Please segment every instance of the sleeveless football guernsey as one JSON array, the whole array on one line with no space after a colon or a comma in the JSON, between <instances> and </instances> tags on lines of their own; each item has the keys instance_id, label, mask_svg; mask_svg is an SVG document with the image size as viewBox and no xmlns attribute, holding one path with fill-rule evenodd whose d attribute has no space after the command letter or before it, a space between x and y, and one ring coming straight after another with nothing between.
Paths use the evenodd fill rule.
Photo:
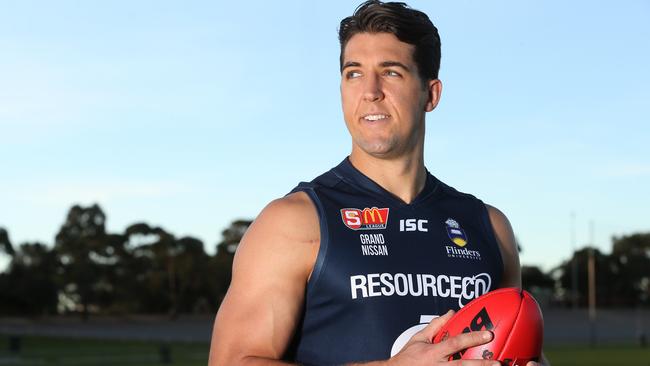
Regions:
<instances>
[{"instance_id":1,"label":"sleeveless football guernsey","mask_svg":"<svg viewBox=\"0 0 650 366\"><path fill-rule=\"evenodd\" d=\"M452 309L458 310L471 300L499 286L503 269L502 259L484 203L471 195L458 192L428 173L424 189L411 203L406 204L357 170L346 157L341 164L309 183L301 183L291 192L304 191L313 200L318 212L320 223L320 248L306 291L303 317L285 359L305 365L339 365L349 362L386 359L397 353L409 339L432 319Z\"/></svg>"}]
</instances>

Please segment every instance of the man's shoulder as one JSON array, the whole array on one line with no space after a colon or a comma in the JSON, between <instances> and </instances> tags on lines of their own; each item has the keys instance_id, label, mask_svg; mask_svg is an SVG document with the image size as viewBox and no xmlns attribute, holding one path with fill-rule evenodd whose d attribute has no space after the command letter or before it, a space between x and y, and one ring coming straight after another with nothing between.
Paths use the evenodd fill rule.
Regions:
<instances>
[{"instance_id":1,"label":"man's shoulder","mask_svg":"<svg viewBox=\"0 0 650 366\"><path fill-rule=\"evenodd\" d=\"M270 229L276 232L283 232L283 228L295 232L299 232L305 229L307 234L315 232L318 233L319 227L318 204L319 206L319 194L315 192L322 188L330 188L335 186L342 180L341 175L337 173L338 165L308 182L301 182L286 195L270 202L261 212L253 224L255 226L262 226L265 230Z\"/></svg>"},{"instance_id":2,"label":"man's shoulder","mask_svg":"<svg viewBox=\"0 0 650 366\"><path fill-rule=\"evenodd\" d=\"M262 221L267 224L283 226L294 228L300 224L306 224L314 220L309 220L316 217L317 213L313 202L306 192L298 190L291 193L283 197L273 200L263 209L258 217L255 221Z\"/></svg>"},{"instance_id":3,"label":"man's shoulder","mask_svg":"<svg viewBox=\"0 0 650 366\"><path fill-rule=\"evenodd\" d=\"M495 207L491 205L486 203L485 205L491 219L496 222L501 223L503 224L508 223L508 219L504 213L502 211Z\"/></svg>"},{"instance_id":4,"label":"man's shoulder","mask_svg":"<svg viewBox=\"0 0 650 366\"><path fill-rule=\"evenodd\" d=\"M486 209L488 213L490 221L497 237L501 242L508 241L502 238L507 238L514 237L514 232L510 222L506 215L502 211L495 207L489 204L485 204Z\"/></svg>"},{"instance_id":5,"label":"man's shoulder","mask_svg":"<svg viewBox=\"0 0 650 366\"><path fill-rule=\"evenodd\" d=\"M307 279L310 272L318 250L319 238L319 219L312 203L305 192L296 192L270 202L261 212L252 224L240 243L235 261L243 268L257 267L271 259L276 263L293 263L291 269L303 274Z\"/></svg>"}]
</instances>

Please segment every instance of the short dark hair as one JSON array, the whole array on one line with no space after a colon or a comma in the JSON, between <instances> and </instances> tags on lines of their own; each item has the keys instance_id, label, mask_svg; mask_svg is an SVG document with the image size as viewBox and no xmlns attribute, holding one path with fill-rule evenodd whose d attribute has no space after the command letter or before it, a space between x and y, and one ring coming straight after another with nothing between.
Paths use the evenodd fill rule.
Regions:
<instances>
[{"instance_id":1,"label":"short dark hair","mask_svg":"<svg viewBox=\"0 0 650 366\"><path fill-rule=\"evenodd\" d=\"M401 41L415 46L413 58L418 68L419 75L423 81L437 79L440 66L440 38L437 29L425 13L411 8L407 4L400 2L384 2L377 0L369 0L358 6L353 15L345 18L341 21L339 29L340 53L340 67L342 71L344 49L348 42L357 33L389 33L394 35Z\"/></svg>"}]
</instances>

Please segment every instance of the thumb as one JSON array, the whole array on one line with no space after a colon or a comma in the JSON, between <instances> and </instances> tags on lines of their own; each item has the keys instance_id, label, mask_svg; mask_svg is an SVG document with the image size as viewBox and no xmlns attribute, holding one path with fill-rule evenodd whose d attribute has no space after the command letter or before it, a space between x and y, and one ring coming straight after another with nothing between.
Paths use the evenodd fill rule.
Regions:
<instances>
[{"instance_id":1,"label":"thumb","mask_svg":"<svg viewBox=\"0 0 650 366\"><path fill-rule=\"evenodd\" d=\"M440 330L455 313L453 310L449 310L447 313L439 317L432 319L430 323L423 329L414 335L412 339L430 343L432 343L433 339L437 334Z\"/></svg>"}]
</instances>

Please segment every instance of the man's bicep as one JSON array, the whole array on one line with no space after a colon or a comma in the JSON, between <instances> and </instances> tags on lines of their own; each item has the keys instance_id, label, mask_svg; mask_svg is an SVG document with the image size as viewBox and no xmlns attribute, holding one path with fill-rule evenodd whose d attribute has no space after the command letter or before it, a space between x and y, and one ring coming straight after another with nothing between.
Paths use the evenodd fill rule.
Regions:
<instances>
[{"instance_id":1,"label":"man's bicep","mask_svg":"<svg viewBox=\"0 0 650 366\"><path fill-rule=\"evenodd\" d=\"M213 345L218 351L233 354L227 358L229 362L224 364L232 364L232 356L237 359L249 356L279 359L285 351L297 323L297 319L303 297L303 288L290 281L280 273L264 276L259 275L263 266L258 266L253 276L233 274L233 280L227 294L222 303L215 321L215 330L213 336Z\"/></svg>"},{"instance_id":2,"label":"man's bicep","mask_svg":"<svg viewBox=\"0 0 650 366\"><path fill-rule=\"evenodd\" d=\"M230 354L224 359L232 363L234 358L255 357L279 359L285 351L298 324L303 304L305 287L317 246L318 232L314 233L308 229L314 226L314 219L317 231L317 218L312 217L308 206L294 201L276 201L268 206L253 223L241 242L236 254L233 266L233 275L231 285L218 313L216 320L211 353L215 353L214 357ZM293 230L281 224L288 221L307 220L301 229Z\"/></svg>"}]
</instances>

